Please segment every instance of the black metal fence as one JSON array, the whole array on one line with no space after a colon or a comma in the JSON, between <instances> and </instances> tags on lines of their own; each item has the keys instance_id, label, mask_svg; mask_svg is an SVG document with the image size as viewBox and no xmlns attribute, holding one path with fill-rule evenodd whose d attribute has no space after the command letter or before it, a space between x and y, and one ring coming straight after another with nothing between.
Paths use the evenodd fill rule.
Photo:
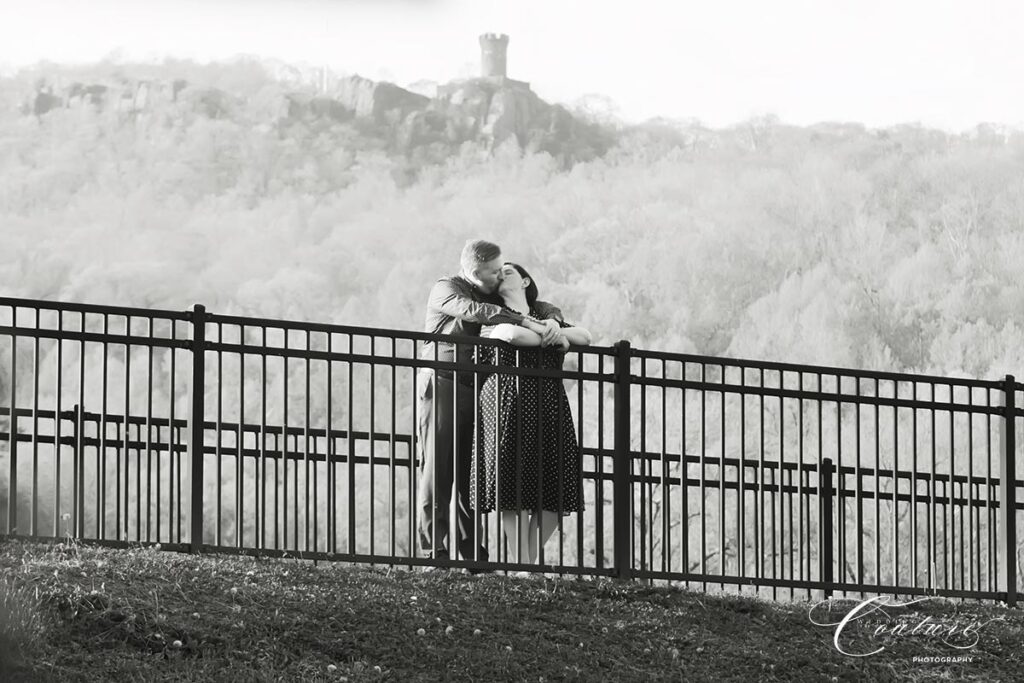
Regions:
<instances>
[{"instance_id":1,"label":"black metal fence","mask_svg":"<svg viewBox=\"0 0 1024 683\"><path fill-rule=\"evenodd\" d=\"M176 550L234 552L408 566L442 564L471 568L516 569L673 582L787 597L839 592L938 595L1017 602L1020 553L1015 527L1024 505L1015 471L1022 385L1009 378L987 381L784 364L646 351L628 345L572 348L562 368L495 366L483 361L481 350L502 347L502 342L398 331L209 314L200 306L180 312L0 298L0 531L11 537L64 537L117 546L152 542ZM489 559L434 560L417 551L418 374L423 369L453 373L474 400L491 375L517 382L555 380L566 389L577 442L585 510L558 518L558 529L533 564L511 560L498 515L474 512ZM440 361L434 342L456 343L471 350L472 361Z\"/></svg>"}]
</instances>

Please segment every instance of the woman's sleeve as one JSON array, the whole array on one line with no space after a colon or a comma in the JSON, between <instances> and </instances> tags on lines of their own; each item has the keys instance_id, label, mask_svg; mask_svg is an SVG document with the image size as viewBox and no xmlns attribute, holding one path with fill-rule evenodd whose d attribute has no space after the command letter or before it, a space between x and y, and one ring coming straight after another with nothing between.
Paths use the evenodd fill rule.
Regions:
<instances>
[{"instance_id":1,"label":"woman's sleeve","mask_svg":"<svg viewBox=\"0 0 1024 683\"><path fill-rule=\"evenodd\" d=\"M542 301L536 301L534 307L537 318L542 320L549 319L557 320L561 328L574 327L571 323L566 322L560 309L552 304Z\"/></svg>"}]
</instances>

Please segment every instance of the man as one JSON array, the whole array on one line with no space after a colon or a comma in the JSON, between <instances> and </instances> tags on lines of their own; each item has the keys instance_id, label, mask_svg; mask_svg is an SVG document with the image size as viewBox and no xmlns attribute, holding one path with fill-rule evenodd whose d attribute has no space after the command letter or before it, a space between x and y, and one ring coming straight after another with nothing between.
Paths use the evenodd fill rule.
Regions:
<instances>
[{"instance_id":1,"label":"man","mask_svg":"<svg viewBox=\"0 0 1024 683\"><path fill-rule=\"evenodd\" d=\"M477 541L482 531L474 522L474 512L469 496L469 478L473 454L474 407L477 400L473 371L420 370L418 381L418 433L421 455L418 502L419 514L418 534L421 550L437 559L449 560L449 512L453 483L456 489L457 549L464 559L487 561L489 552ZM509 323L525 327L541 335L544 347L560 342L560 327L555 320L539 321L504 307L496 291L503 280L501 251L497 245L483 240L466 242L461 255L461 273L439 279L431 290L427 306L425 332L433 334L479 336L482 326ZM445 362L473 363L474 358L472 344L430 343L425 344L421 359Z\"/></svg>"}]
</instances>

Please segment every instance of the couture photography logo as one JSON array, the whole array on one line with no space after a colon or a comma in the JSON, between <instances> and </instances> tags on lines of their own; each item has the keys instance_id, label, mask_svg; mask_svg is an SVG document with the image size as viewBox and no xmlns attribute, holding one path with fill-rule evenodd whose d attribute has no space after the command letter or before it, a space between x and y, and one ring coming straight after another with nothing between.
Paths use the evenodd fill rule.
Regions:
<instances>
[{"instance_id":1,"label":"couture photography logo","mask_svg":"<svg viewBox=\"0 0 1024 683\"><path fill-rule=\"evenodd\" d=\"M889 596L876 596L857 602L842 600L824 600L809 607L808 616L813 625L833 630L832 642L837 652L850 657L870 657L897 650L902 654L908 654L907 649L920 647L920 654L910 654L913 663L972 663L975 658L973 651L986 631L995 628L992 623L1004 621L1002 617L984 618L960 612L957 604L945 598L927 597L901 601Z\"/></svg>"}]
</instances>

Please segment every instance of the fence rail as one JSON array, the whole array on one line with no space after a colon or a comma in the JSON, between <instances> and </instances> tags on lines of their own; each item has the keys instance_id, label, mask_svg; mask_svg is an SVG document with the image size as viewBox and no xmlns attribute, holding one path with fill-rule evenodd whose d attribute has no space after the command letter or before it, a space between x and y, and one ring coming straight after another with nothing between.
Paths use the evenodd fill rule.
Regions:
<instances>
[{"instance_id":1,"label":"fence rail","mask_svg":"<svg viewBox=\"0 0 1024 683\"><path fill-rule=\"evenodd\" d=\"M202 306L183 312L0 298L0 530L8 537L47 538L66 536L116 546L158 542L171 549L281 555L373 563L529 570L674 582L791 597L820 593L939 595L1017 603L1021 549L1016 530L1024 505L1016 435L1024 386L1011 377L990 381L731 359L633 349L629 343L571 349L562 368L494 364L501 342L412 332L208 314ZM557 518L558 530L533 564L510 556L499 515L473 512L486 555L436 560L418 553L418 492L424 481L417 431L421 369L449 374L473 400L473 422L481 421L479 396L491 376L518 386L552 381L565 389L579 456L584 510ZM442 342L467 350L471 360L446 360L436 351Z\"/></svg>"}]
</instances>

